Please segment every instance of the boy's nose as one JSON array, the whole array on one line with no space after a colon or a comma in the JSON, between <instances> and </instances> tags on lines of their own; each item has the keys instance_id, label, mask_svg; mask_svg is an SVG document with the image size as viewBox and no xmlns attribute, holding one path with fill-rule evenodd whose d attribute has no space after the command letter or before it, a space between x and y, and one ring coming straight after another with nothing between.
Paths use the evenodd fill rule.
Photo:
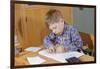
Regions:
<instances>
[{"instance_id":1,"label":"boy's nose","mask_svg":"<svg viewBox=\"0 0 100 69\"><path fill-rule=\"evenodd\" d=\"M55 30L52 30L53 33L55 33Z\"/></svg>"},{"instance_id":2,"label":"boy's nose","mask_svg":"<svg viewBox=\"0 0 100 69\"><path fill-rule=\"evenodd\" d=\"M56 26L55 26L51 29L56 29Z\"/></svg>"}]
</instances>

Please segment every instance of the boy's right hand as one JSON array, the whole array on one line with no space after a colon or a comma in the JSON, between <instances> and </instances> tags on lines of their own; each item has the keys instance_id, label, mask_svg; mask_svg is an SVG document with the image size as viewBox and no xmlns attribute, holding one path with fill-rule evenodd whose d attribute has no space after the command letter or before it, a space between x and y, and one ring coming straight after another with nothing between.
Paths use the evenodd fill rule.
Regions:
<instances>
[{"instance_id":1,"label":"boy's right hand","mask_svg":"<svg viewBox=\"0 0 100 69\"><path fill-rule=\"evenodd\" d=\"M49 53L55 53L56 51L55 47L52 43L48 49L47 49Z\"/></svg>"}]
</instances>

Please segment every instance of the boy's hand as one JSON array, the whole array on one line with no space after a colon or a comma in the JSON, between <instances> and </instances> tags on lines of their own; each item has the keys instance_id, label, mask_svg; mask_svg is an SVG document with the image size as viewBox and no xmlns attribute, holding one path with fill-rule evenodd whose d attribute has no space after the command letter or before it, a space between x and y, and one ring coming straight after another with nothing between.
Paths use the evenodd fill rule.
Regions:
<instances>
[{"instance_id":1,"label":"boy's hand","mask_svg":"<svg viewBox=\"0 0 100 69\"><path fill-rule=\"evenodd\" d=\"M53 45L49 45L51 46L47 49L49 53L55 53L56 51L55 46Z\"/></svg>"},{"instance_id":2,"label":"boy's hand","mask_svg":"<svg viewBox=\"0 0 100 69\"><path fill-rule=\"evenodd\" d=\"M56 53L61 53L65 52L65 48L63 46L59 46L57 47L56 48Z\"/></svg>"}]
</instances>

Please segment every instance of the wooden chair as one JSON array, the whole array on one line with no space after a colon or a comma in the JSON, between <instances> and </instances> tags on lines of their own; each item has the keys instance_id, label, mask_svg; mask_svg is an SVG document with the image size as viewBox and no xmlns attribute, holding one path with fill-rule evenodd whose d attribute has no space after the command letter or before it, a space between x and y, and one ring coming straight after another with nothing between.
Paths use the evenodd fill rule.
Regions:
<instances>
[{"instance_id":1,"label":"wooden chair","mask_svg":"<svg viewBox=\"0 0 100 69\"><path fill-rule=\"evenodd\" d=\"M94 42L94 36L90 34L82 32L79 32L80 35L83 42L83 49L84 53L88 53L89 55L94 56L94 49L95 51Z\"/></svg>"}]
</instances>

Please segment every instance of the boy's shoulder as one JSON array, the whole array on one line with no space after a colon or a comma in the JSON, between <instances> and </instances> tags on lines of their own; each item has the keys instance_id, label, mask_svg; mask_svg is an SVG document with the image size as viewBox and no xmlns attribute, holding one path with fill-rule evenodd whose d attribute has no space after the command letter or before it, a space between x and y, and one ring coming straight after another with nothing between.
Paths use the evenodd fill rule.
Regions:
<instances>
[{"instance_id":1,"label":"boy's shoulder","mask_svg":"<svg viewBox=\"0 0 100 69\"><path fill-rule=\"evenodd\" d=\"M47 38L47 37L53 39L55 36L56 35L52 32L49 33L49 34L44 37Z\"/></svg>"},{"instance_id":2,"label":"boy's shoulder","mask_svg":"<svg viewBox=\"0 0 100 69\"><path fill-rule=\"evenodd\" d=\"M64 26L65 24L64 29L66 31L70 31L71 29L75 29L75 27L76 26L72 25L65 23Z\"/></svg>"}]
</instances>

